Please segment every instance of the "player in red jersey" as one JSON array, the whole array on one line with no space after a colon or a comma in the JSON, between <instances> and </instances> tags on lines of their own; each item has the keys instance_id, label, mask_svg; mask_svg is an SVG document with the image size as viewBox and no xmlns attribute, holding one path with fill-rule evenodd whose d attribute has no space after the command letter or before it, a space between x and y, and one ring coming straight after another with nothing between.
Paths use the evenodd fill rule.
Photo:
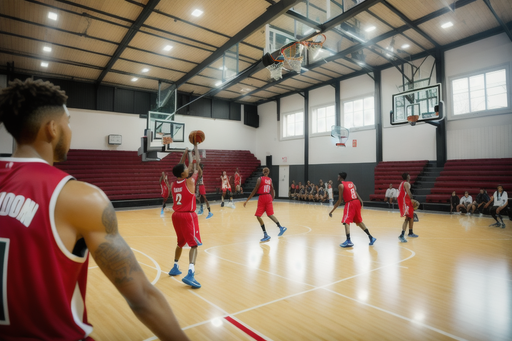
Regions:
<instances>
[{"instance_id":1,"label":"player in red jersey","mask_svg":"<svg viewBox=\"0 0 512 341\"><path fill-rule=\"evenodd\" d=\"M164 215L164 209L166 206L166 202L170 194L170 187L168 181L167 175L163 171L162 174L159 181L160 181L161 191L161 195L163 199L163 205L161 211L161 217L165 216Z\"/></svg>"},{"instance_id":2,"label":"player in red jersey","mask_svg":"<svg viewBox=\"0 0 512 341\"><path fill-rule=\"evenodd\" d=\"M345 225L346 241L339 245L344 248L351 247L354 245L351 241L350 236L350 224L353 222L363 230L368 236L370 241L369 245L373 245L376 240L370 233L368 229L362 221L361 210L363 206L363 202L356 190L356 186L350 181L345 181L347 174L344 172L338 174L338 180L339 198L329 215L331 218L333 212L341 203L342 197L345 202L344 214L341 222Z\"/></svg>"},{"instance_id":3,"label":"player in red jersey","mask_svg":"<svg viewBox=\"0 0 512 341\"><path fill-rule=\"evenodd\" d=\"M206 190L205 188L203 176L201 175L198 180L198 184L200 197L200 209L198 213L196 214L201 215L203 214L203 204L201 200L206 203L207 208L209 212L206 218L206 219L210 219L213 215L211 212L210 206L206 196ZM204 164L200 162L200 167L203 172L204 172Z\"/></svg>"},{"instance_id":4,"label":"player in red jersey","mask_svg":"<svg viewBox=\"0 0 512 341\"><path fill-rule=\"evenodd\" d=\"M224 207L224 199L227 194L230 198L227 207L235 208L235 206L233 202L233 198L230 181L231 177L227 175L226 171L223 171L223 173L221 177L222 196L221 207Z\"/></svg>"},{"instance_id":5,"label":"player in red jersey","mask_svg":"<svg viewBox=\"0 0 512 341\"><path fill-rule=\"evenodd\" d=\"M173 206L174 212L172 216L172 220L177 237L177 246L175 252L174 265L168 275L175 276L182 273L179 269L178 262L182 252L182 248L187 244L190 246L189 259L189 269L187 275L181 280L186 284L198 289L202 286L194 279L195 269L195 264L197 256L197 247L202 245L199 229L198 217L195 211L196 207L195 189L197 179L202 176L202 169L197 166L200 162L196 143L194 147L195 153L195 158L194 162L190 162L188 168L184 162L185 158L188 154L188 149L185 150L181 162L173 168L173 174L176 176L177 180L171 184L171 191L173 198Z\"/></svg>"},{"instance_id":6,"label":"player in red jersey","mask_svg":"<svg viewBox=\"0 0 512 341\"><path fill-rule=\"evenodd\" d=\"M243 194L243 188L242 190L241 185L242 179L240 173L239 175L239 170L240 169L236 168L236 173L235 171L234 178L235 190L236 194Z\"/></svg>"},{"instance_id":7,"label":"player in red jersey","mask_svg":"<svg viewBox=\"0 0 512 341\"><path fill-rule=\"evenodd\" d=\"M405 232L407 228L407 225L409 225L409 232L408 237L415 238L419 236L413 233L414 215L414 210L413 205L411 201L412 197L410 190L410 177L409 173L403 173L402 176L403 181L401 183L398 190L399 192L397 200L401 216L401 217L405 217L404 224L403 222L401 235L398 237L401 242L406 243Z\"/></svg>"},{"instance_id":8,"label":"player in red jersey","mask_svg":"<svg viewBox=\"0 0 512 341\"><path fill-rule=\"evenodd\" d=\"M0 120L18 144L11 158L0 158L0 276L3 289L0 293L0 337L3 341L20 340L91 340L92 327L89 323L85 302L89 252L103 272L127 301L136 316L162 340L187 339L162 293L149 282L129 247L119 233L115 210L103 191L92 185L77 180L54 167L52 163L65 160L71 141L70 115L65 105L67 96L51 83L28 79L24 82L16 80L0 93Z\"/></svg>"},{"instance_id":9,"label":"player in red jersey","mask_svg":"<svg viewBox=\"0 0 512 341\"><path fill-rule=\"evenodd\" d=\"M275 196L275 193L271 178L268 177L270 170L266 166L263 170L263 176L258 179L255 187L250 195L244 203L244 207L246 207L246 203L257 193L259 194L258 200L258 204L257 209L255 214L264 234L264 238L260 240L263 242L267 241L272 238L267 234L264 223L261 217L266 211L267 216L275 222L280 230L278 236L282 236L288 228L281 226L274 214L273 206L272 202Z\"/></svg>"}]
</instances>

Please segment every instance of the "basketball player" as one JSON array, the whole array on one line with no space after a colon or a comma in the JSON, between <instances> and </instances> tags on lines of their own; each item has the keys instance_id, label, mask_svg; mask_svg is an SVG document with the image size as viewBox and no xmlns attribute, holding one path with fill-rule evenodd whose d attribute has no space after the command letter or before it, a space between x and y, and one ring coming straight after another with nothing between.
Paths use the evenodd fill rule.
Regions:
<instances>
[{"instance_id":1,"label":"basketball player","mask_svg":"<svg viewBox=\"0 0 512 341\"><path fill-rule=\"evenodd\" d=\"M243 206L246 207L246 203L257 193L259 194L258 200L258 204L257 209L255 214L265 236L261 240L262 243L271 239L271 237L267 234L264 223L261 217L265 212L270 219L275 222L277 226L280 230L278 236L282 236L286 232L287 228L282 226L274 215L273 205L272 202L275 196L275 193L271 178L268 177L270 170L266 166L263 170L263 176L258 179L255 187L250 195L244 203Z\"/></svg>"},{"instance_id":2,"label":"basketball player","mask_svg":"<svg viewBox=\"0 0 512 341\"><path fill-rule=\"evenodd\" d=\"M402 178L403 180L399 186L398 191L399 193L397 199L401 217L405 217L404 223L403 223L401 235L397 238L403 243L407 242L404 235L408 224L409 226L409 230L408 237L412 238L416 238L419 236L413 233L414 215L414 210L412 202L412 195L410 191L410 177L409 173L403 173Z\"/></svg>"},{"instance_id":3,"label":"basketball player","mask_svg":"<svg viewBox=\"0 0 512 341\"><path fill-rule=\"evenodd\" d=\"M221 207L224 207L224 199L227 193L228 197L229 195L230 200L227 206L228 207L235 208L235 206L233 202L233 198L231 189L230 178L226 173L226 171L223 171L223 173L221 177L222 185L222 198Z\"/></svg>"},{"instance_id":4,"label":"basketball player","mask_svg":"<svg viewBox=\"0 0 512 341\"><path fill-rule=\"evenodd\" d=\"M234 177L234 181L236 194L242 194L243 192L241 186L241 181L242 179L240 173L239 175L239 170L237 167L236 170Z\"/></svg>"},{"instance_id":5,"label":"basketball player","mask_svg":"<svg viewBox=\"0 0 512 341\"><path fill-rule=\"evenodd\" d=\"M331 218L333 212L341 203L342 197L345 202L344 214L341 222L344 224L346 235L346 241L339 245L344 248L355 246L350 240L350 224L353 222L363 230L368 236L370 241L369 245L373 245L377 239L372 236L362 220L361 213L361 209L363 206L363 202L356 190L356 186L350 181L345 181L347 175L346 171L338 174L338 183L339 197L329 215Z\"/></svg>"},{"instance_id":6,"label":"basketball player","mask_svg":"<svg viewBox=\"0 0 512 341\"><path fill-rule=\"evenodd\" d=\"M203 177L202 173L199 178L198 183L200 198L200 209L198 213L198 215L202 215L203 213L203 203L201 202L205 202L208 210L209 212L206 218L206 219L210 219L213 215L211 212L210 206L208 201L206 197L206 191L203 178ZM204 170L204 164L200 162L200 167L203 172Z\"/></svg>"},{"instance_id":7,"label":"basketball player","mask_svg":"<svg viewBox=\"0 0 512 341\"><path fill-rule=\"evenodd\" d=\"M65 104L67 95L52 83L29 79L24 82L16 80L0 93L0 120L18 144L12 157L0 159L0 258L5 270L0 273L2 286L0 310L0 339L5 341L18 340L91 340L92 327L88 322L85 300L89 257L89 251L103 272L125 299L137 318L162 340L187 340L165 298L159 290L149 282L129 246L119 234L115 210L104 192L95 186L77 180L52 166L54 162L65 161L71 142L70 116Z\"/></svg>"},{"instance_id":8,"label":"basketball player","mask_svg":"<svg viewBox=\"0 0 512 341\"><path fill-rule=\"evenodd\" d=\"M162 174L160 178L161 194L163 198L163 205L161 211L161 217L164 217L164 209L166 206L166 202L170 194L170 187L168 181L167 175L163 171Z\"/></svg>"},{"instance_id":9,"label":"basketball player","mask_svg":"<svg viewBox=\"0 0 512 341\"><path fill-rule=\"evenodd\" d=\"M501 215L501 212L506 210L508 205L508 195L501 184L497 186L497 191L495 191L493 195L490 199L485 205L486 209L492 202L494 206L490 209L490 213L493 218L497 222L489 226L505 228L506 226Z\"/></svg>"},{"instance_id":10,"label":"basketball player","mask_svg":"<svg viewBox=\"0 0 512 341\"><path fill-rule=\"evenodd\" d=\"M199 229L198 218L196 213L195 186L197 179L202 176L202 169L197 167L200 162L196 143L194 146L195 154L195 158L194 162L190 162L188 168L184 162L180 163L173 168L173 175L178 179L171 184L171 191L173 199L173 211L172 220L177 237L177 246L175 252L174 265L168 275L175 276L181 274L178 263L184 247L186 243L191 248L189 254L189 267L188 274L181 280L186 284L196 288L201 288L200 283L195 280L195 264L197 256L197 247L202 245ZM188 154L188 148L185 149L182 159L183 161ZM188 175L193 172L192 176Z\"/></svg>"}]
</instances>

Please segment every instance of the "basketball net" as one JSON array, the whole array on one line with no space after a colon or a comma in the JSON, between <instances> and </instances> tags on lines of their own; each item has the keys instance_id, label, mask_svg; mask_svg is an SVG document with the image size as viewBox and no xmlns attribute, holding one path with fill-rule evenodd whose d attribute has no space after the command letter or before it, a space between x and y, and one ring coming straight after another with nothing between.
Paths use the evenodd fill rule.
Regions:
<instances>
[{"instance_id":1,"label":"basketball net","mask_svg":"<svg viewBox=\"0 0 512 341\"><path fill-rule=\"evenodd\" d=\"M310 58L312 57L310 56L316 56L318 52L322 49L323 45L326 40L326 36L324 34L320 34L308 40L302 42L303 45L308 49Z\"/></svg>"},{"instance_id":2,"label":"basketball net","mask_svg":"<svg viewBox=\"0 0 512 341\"><path fill-rule=\"evenodd\" d=\"M275 63L270 65L266 67L269 70L271 77L277 80L281 79L282 77L283 62L277 62Z\"/></svg>"},{"instance_id":3,"label":"basketball net","mask_svg":"<svg viewBox=\"0 0 512 341\"><path fill-rule=\"evenodd\" d=\"M301 42L297 42L287 47L282 49L281 52L283 56L285 61L290 67L290 68L299 73L300 73L303 58L302 54L304 49L304 44L303 46Z\"/></svg>"},{"instance_id":4,"label":"basketball net","mask_svg":"<svg viewBox=\"0 0 512 341\"><path fill-rule=\"evenodd\" d=\"M331 136L336 146L341 147L346 147L346 143L348 139L349 135L349 129L344 127L338 126L332 126L331 131Z\"/></svg>"}]
</instances>

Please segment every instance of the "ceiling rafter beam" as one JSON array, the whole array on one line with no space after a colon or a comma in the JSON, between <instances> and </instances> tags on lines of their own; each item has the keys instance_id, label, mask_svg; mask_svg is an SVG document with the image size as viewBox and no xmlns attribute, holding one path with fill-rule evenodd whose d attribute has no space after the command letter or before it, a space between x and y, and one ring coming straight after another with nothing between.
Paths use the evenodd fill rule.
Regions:
<instances>
[{"instance_id":1,"label":"ceiling rafter beam","mask_svg":"<svg viewBox=\"0 0 512 341\"><path fill-rule=\"evenodd\" d=\"M128 46L131 41L139 30L143 24L151 14L157 5L159 4L160 0L149 0L148 2L121 41L116 50L96 81L99 85L101 83L106 75L110 71L121 55Z\"/></svg>"},{"instance_id":2,"label":"ceiling rafter beam","mask_svg":"<svg viewBox=\"0 0 512 341\"><path fill-rule=\"evenodd\" d=\"M401 19L401 20L405 22L407 26L415 31L419 34L426 39L436 47L438 47L441 45L438 43L428 35L416 25L406 16L400 11L392 5L385 0L383 0L382 3L385 6Z\"/></svg>"},{"instance_id":3,"label":"ceiling rafter beam","mask_svg":"<svg viewBox=\"0 0 512 341\"><path fill-rule=\"evenodd\" d=\"M489 0L483 0L495 18L496 20L503 29L511 41L512 41L512 33L507 26L503 21L497 14Z\"/></svg>"}]
</instances>

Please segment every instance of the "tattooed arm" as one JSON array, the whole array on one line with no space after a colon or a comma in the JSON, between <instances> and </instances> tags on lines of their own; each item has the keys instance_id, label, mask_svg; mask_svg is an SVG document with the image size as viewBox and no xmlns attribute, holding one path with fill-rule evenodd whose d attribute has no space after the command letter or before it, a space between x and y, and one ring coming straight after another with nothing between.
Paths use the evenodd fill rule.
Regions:
<instances>
[{"instance_id":1,"label":"tattooed arm","mask_svg":"<svg viewBox=\"0 0 512 341\"><path fill-rule=\"evenodd\" d=\"M103 272L123 296L134 313L160 340L187 340L186 336L181 329L166 299L160 291L150 283L141 268L129 246L118 232L117 218L114 208L104 193L97 187L78 181L70 181L64 187L57 201L55 216L57 230L67 249L71 251L78 240L83 238L92 256Z\"/></svg>"}]
</instances>

